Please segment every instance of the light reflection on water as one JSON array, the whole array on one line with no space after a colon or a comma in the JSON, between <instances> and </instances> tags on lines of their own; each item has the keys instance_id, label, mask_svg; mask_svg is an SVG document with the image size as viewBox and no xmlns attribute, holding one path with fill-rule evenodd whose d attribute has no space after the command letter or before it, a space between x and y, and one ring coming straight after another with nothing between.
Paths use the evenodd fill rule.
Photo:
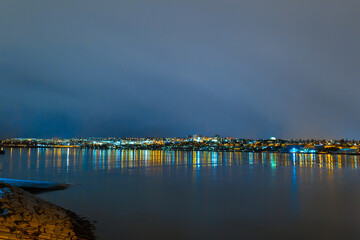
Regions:
<instances>
[{"instance_id":1,"label":"light reflection on water","mask_svg":"<svg viewBox=\"0 0 360 240\"><path fill-rule=\"evenodd\" d=\"M198 170L204 167L208 167L242 165L259 165L268 166L275 168L282 165L287 166L310 167L322 168L332 170L338 168L350 168L356 170L358 167L358 156L354 155L309 154L281 153L224 152L186 151L139 150L98 150L63 148L18 148L9 148L7 151L9 161L0 162L0 169L6 174L10 174L14 171L25 171L30 169L38 171L49 169L56 172L63 173L87 171L110 171L116 169L143 168L147 168L163 166L182 166L191 167ZM15 165L14 161L19 163Z\"/></svg>"},{"instance_id":2,"label":"light reflection on water","mask_svg":"<svg viewBox=\"0 0 360 240\"><path fill-rule=\"evenodd\" d=\"M237 239L280 239L284 238L299 239L357 239L360 235L360 173L358 169L359 156L351 155L257 153L237 152L164 151L136 150L103 150L52 148L26 149L13 148L5 149L7 154L0 156L0 177L75 183L80 184L63 191L53 192L39 195L46 199L97 221L97 234L100 239Z\"/></svg>"}]
</instances>

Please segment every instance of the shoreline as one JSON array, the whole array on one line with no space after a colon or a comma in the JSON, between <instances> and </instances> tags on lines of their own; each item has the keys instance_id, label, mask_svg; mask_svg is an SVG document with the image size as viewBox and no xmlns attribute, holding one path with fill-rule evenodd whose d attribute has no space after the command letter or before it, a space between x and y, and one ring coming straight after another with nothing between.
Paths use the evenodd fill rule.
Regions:
<instances>
[{"instance_id":1,"label":"shoreline","mask_svg":"<svg viewBox=\"0 0 360 240\"><path fill-rule=\"evenodd\" d=\"M52 239L83 240L95 240L94 232L95 228L93 223L71 211L46 201L32 194L12 185L6 183L0 182L0 239Z\"/></svg>"}]
</instances>

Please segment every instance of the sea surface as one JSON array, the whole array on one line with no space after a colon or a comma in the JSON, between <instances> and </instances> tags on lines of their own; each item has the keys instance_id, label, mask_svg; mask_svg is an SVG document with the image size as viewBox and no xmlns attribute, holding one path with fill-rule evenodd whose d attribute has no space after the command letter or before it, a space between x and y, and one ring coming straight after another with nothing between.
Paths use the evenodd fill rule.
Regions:
<instances>
[{"instance_id":1,"label":"sea surface","mask_svg":"<svg viewBox=\"0 0 360 240\"><path fill-rule=\"evenodd\" d=\"M0 177L48 181L74 184L66 190L40 194L39 197L74 211L80 215L96 221L96 236L100 239L360 239L360 175L359 156L311 154L286 154L272 153L172 151L130 150L92 150L67 148L6 148L6 155L0 155Z\"/></svg>"}]
</instances>

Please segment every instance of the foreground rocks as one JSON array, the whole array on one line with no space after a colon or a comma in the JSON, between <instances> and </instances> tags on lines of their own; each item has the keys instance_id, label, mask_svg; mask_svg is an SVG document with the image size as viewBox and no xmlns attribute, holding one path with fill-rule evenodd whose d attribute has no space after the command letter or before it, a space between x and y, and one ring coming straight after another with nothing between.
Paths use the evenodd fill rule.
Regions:
<instances>
[{"instance_id":1,"label":"foreground rocks","mask_svg":"<svg viewBox=\"0 0 360 240\"><path fill-rule=\"evenodd\" d=\"M71 240L76 239L80 240L85 239L91 240L95 239L92 231L94 228L90 222L78 216L72 212L50 203L20 189L4 183L0 182L0 239L67 239Z\"/></svg>"}]
</instances>

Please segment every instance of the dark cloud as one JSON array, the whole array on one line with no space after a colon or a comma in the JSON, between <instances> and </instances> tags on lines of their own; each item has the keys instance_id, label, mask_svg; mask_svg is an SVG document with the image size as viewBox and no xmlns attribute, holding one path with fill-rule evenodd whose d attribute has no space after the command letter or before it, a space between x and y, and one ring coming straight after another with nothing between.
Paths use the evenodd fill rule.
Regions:
<instances>
[{"instance_id":1,"label":"dark cloud","mask_svg":"<svg viewBox=\"0 0 360 240\"><path fill-rule=\"evenodd\" d=\"M356 105L360 102L359 89L360 33L357 29L360 23L360 3L354 0L336 1L230 1L109 1L1 1L0 6L0 79L1 94L0 105L0 136L183 136L194 133L209 135L217 134L244 137L313 137L358 138L360 130L360 115Z\"/></svg>"}]
</instances>

